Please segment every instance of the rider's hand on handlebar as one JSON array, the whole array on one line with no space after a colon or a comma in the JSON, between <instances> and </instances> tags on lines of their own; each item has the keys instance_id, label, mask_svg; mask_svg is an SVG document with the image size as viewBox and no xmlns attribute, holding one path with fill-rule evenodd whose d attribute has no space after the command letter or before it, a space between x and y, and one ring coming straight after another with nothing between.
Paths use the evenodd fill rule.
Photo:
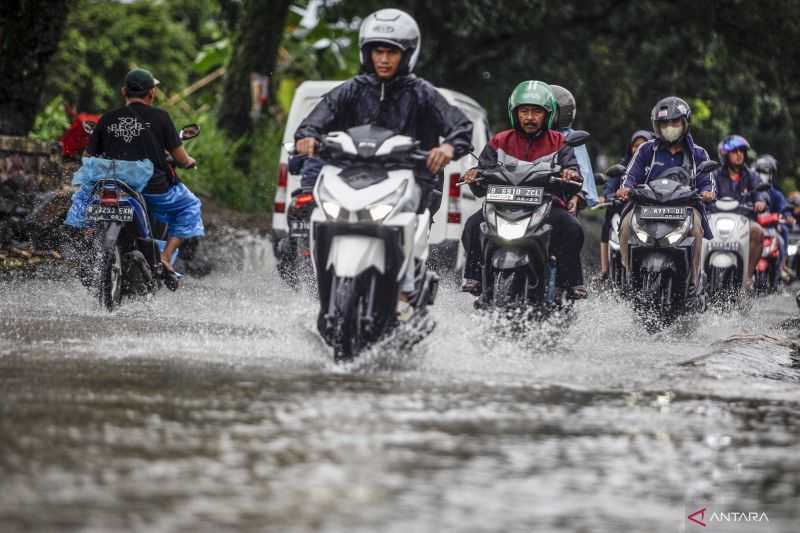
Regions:
<instances>
[{"instance_id":1,"label":"rider's hand on handlebar","mask_svg":"<svg viewBox=\"0 0 800 533\"><path fill-rule=\"evenodd\" d=\"M566 181L569 181L577 183L583 183L580 174L576 170L567 168L562 170L561 174L561 178Z\"/></svg>"},{"instance_id":2,"label":"rider's hand on handlebar","mask_svg":"<svg viewBox=\"0 0 800 533\"><path fill-rule=\"evenodd\" d=\"M314 156L316 152L317 147L319 143L315 138L311 137L307 137L300 140L295 143L295 151L300 155L304 155L310 157Z\"/></svg>"},{"instance_id":3,"label":"rider's hand on handlebar","mask_svg":"<svg viewBox=\"0 0 800 533\"><path fill-rule=\"evenodd\" d=\"M762 201L757 201L754 205L754 210L757 212L762 212L766 210L766 202Z\"/></svg>"},{"instance_id":4,"label":"rider's hand on handlebar","mask_svg":"<svg viewBox=\"0 0 800 533\"><path fill-rule=\"evenodd\" d=\"M575 215L577 214L578 205L579 201L579 196L577 195L573 195L569 200L567 205L567 209L570 214Z\"/></svg>"},{"instance_id":5,"label":"rider's hand on handlebar","mask_svg":"<svg viewBox=\"0 0 800 533\"><path fill-rule=\"evenodd\" d=\"M624 201L627 201L629 196L630 190L630 189L625 187L621 187L617 190L616 195L617 197Z\"/></svg>"},{"instance_id":6,"label":"rider's hand on handlebar","mask_svg":"<svg viewBox=\"0 0 800 533\"><path fill-rule=\"evenodd\" d=\"M454 158L454 148L449 144L445 143L430 150L426 163L428 169L431 173L436 174L448 164Z\"/></svg>"},{"instance_id":7,"label":"rider's hand on handlebar","mask_svg":"<svg viewBox=\"0 0 800 533\"><path fill-rule=\"evenodd\" d=\"M701 193L701 197L704 203L709 203L713 201L714 201L714 193L711 191L704 191Z\"/></svg>"},{"instance_id":8,"label":"rider's hand on handlebar","mask_svg":"<svg viewBox=\"0 0 800 533\"><path fill-rule=\"evenodd\" d=\"M466 184L477 182L479 179L479 172L477 168L473 168L468 170L463 177L463 182Z\"/></svg>"}]
</instances>

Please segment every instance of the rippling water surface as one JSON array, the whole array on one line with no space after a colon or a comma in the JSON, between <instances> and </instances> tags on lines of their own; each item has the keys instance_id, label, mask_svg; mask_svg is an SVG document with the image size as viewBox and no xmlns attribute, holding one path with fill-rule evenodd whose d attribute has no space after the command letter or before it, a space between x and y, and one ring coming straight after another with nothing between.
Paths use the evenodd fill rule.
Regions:
<instances>
[{"instance_id":1,"label":"rippling water surface","mask_svg":"<svg viewBox=\"0 0 800 533\"><path fill-rule=\"evenodd\" d=\"M795 332L779 326L797 313L789 295L757 301L748 313L711 313L654 337L639 333L626 306L599 295L579 305L576 320L534 328L523 341L494 336L491 325L471 312L471 297L445 287L435 307L436 332L408 353L377 350L352 365L336 366L315 332L315 303L309 298L281 286L269 263L260 268L190 280L177 294L162 292L151 302L132 302L110 315L98 309L78 283L70 280L13 282L0 285L0 531L334 531L338 532L541 531L691 531L686 512L700 507L769 513L770 524L751 524L741 531L800 531L800 359L793 356Z\"/></svg>"}]
</instances>

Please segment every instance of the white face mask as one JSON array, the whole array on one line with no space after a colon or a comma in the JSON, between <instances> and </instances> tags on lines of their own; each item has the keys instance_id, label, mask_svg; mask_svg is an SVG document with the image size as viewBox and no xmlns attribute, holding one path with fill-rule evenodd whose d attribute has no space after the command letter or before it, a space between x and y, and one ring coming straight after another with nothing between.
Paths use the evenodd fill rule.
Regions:
<instances>
[{"instance_id":1,"label":"white face mask","mask_svg":"<svg viewBox=\"0 0 800 533\"><path fill-rule=\"evenodd\" d=\"M683 125L679 126L662 126L660 129L662 137L666 141L671 143L676 141L681 138L684 130Z\"/></svg>"}]
</instances>

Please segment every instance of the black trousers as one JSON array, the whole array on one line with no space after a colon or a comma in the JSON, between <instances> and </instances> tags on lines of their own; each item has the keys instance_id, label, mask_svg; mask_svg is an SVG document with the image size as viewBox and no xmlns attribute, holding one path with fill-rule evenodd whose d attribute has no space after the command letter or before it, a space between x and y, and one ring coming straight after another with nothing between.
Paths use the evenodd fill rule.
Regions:
<instances>
[{"instance_id":1,"label":"black trousers","mask_svg":"<svg viewBox=\"0 0 800 533\"><path fill-rule=\"evenodd\" d=\"M562 288L572 287L584 284L580 254L584 240L583 230L577 218L564 209L559 207L553 206L547 221L552 227L550 251L558 262L557 285ZM465 249L465 257L464 278L481 280L481 260L480 225L484 220L483 211L479 210L467 219L462 235L462 243Z\"/></svg>"}]
</instances>

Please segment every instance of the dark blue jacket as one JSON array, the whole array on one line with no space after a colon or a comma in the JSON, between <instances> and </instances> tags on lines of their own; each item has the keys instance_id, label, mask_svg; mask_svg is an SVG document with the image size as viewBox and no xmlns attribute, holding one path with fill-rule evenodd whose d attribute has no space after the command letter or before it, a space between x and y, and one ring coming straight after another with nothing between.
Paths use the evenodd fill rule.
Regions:
<instances>
[{"instance_id":1,"label":"dark blue jacket","mask_svg":"<svg viewBox=\"0 0 800 533\"><path fill-rule=\"evenodd\" d=\"M766 201L766 195L756 190L761 180L747 167L743 166L741 170L741 177L739 181L735 182L730 178L728 168L723 167L712 173L717 189L717 198L731 198L735 199L741 203L754 203L760 200Z\"/></svg>"},{"instance_id":2,"label":"dark blue jacket","mask_svg":"<svg viewBox=\"0 0 800 533\"><path fill-rule=\"evenodd\" d=\"M648 141L640 145L628 166L625 173L622 186L632 188L656 178L667 169L684 165L693 173L699 164L709 159L707 151L703 148L694 144L692 137L687 134L684 140L684 150L673 156L670 151L667 144L658 139ZM716 193L716 186L713 177L707 173L696 177L695 187L698 192L710 191ZM704 233L704 238L709 239L713 238L713 234L707 220L705 209L701 206L700 211ZM686 162L687 153L690 159Z\"/></svg>"},{"instance_id":3,"label":"dark blue jacket","mask_svg":"<svg viewBox=\"0 0 800 533\"><path fill-rule=\"evenodd\" d=\"M788 203L783 193L773 186L771 186L767 192L769 197L768 201L770 212L782 214L786 216L793 215L793 210L791 204Z\"/></svg>"}]
</instances>

